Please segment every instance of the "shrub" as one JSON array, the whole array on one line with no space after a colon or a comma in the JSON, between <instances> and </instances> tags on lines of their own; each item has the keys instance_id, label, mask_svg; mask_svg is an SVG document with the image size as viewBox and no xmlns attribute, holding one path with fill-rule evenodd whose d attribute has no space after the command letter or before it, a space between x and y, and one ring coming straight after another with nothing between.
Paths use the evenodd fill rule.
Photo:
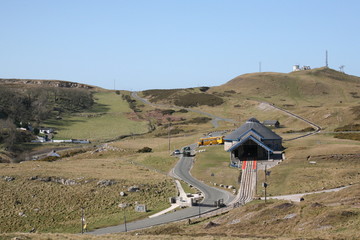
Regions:
<instances>
[{"instance_id":1,"label":"shrub","mask_svg":"<svg viewBox=\"0 0 360 240\"><path fill-rule=\"evenodd\" d=\"M138 150L137 152L140 153L145 153L152 152L152 148L148 147L143 147L143 148Z\"/></svg>"},{"instance_id":2,"label":"shrub","mask_svg":"<svg viewBox=\"0 0 360 240\"><path fill-rule=\"evenodd\" d=\"M336 132L351 131L360 131L360 124L350 124L348 125L344 125L346 126L339 127L334 130Z\"/></svg>"},{"instance_id":3,"label":"shrub","mask_svg":"<svg viewBox=\"0 0 360 240\"><path fill-rule=\"evenodd\" d=\"M222 98L211 94L201 93L189 93L182 96L178 96L174 103L178 106L187 107L201 106L202 105L215 106L223 104L224 102Z\"/></svg>"},{"instance_id":4,"label":"shrub","mask_svg":"<svg viewBox=\"0 0 360 240\"><path fill-rule=\"evenodd\" d=\"M311 132L316 130L312 127L308 127L306 128L305 128L301 130L291 130L284 132L287 133L296 133Z\"/></svg>"},{"instance_id":5,"label":"shrub","mask_svg":"<svg viewBox=\"0 0 360 240\"><path fill-rule=\"evenodd\" d=\"M185 109L181 109L177 112L183 113L187 113L189 111Z\"/></svg>"},{"instance_id":6,"label":"shrub","mask_svg":"<svg viewBox=\"0 0 360 240\"><path fill-rule=\"evenodd\" d=\"M165 99L169 99L171 96L180 91L182 90L180 89L176 89L160 90L156 89L154 90L148 90L141 92L143 93L145 97L151 97L151 101L154 102L160 101Z\"/></svg>"},{"instance_id":7,"label":"shrub","mask_svg":"<svg viewBox=\"0 0 360 240\"><path fill-rule=\"evenodd\" d=\"M233 90L226 90L225 93L234 94L237 92Z\"/></svg>"},{"instance_id":8,"label":"shrub","mask_svg":"<svg viewBox=\"0 0 360 240\"><path fill-rule=\"evenodd\" d=\"M161 113L164 115L171 115L176 112L174 111L176 110L169 109L165 109L167 110L161 110Z\"/></svg>"},{"instance_id":9,"label":"shrub","mask_svg":"<svg viewBox=\"0 0 360 240\"><path fill-rule=\"evenodd\" d=\"M212 118L204 117L197 117L195 118L194 118L190 120L187 121L187 123L193 123L200 124L209 122L211 119Z\"/></svg>"},{"instance_id":10,"label":"shrub","mask_svg":"<svg viewBox=\"0 0 360 240\"><path fill-rule=\"evenodd\" d=\"M210 89L210 87L202 86L204 87L200 87L199 89L201 92L205 92Z\"/></svg>"}]
</instances>

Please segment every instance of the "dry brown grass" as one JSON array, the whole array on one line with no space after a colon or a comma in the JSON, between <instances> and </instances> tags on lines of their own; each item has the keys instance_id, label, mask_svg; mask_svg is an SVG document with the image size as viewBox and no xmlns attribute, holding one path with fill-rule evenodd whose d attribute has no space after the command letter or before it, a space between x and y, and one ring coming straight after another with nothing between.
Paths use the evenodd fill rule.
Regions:
<instances>
[{"instance_id":1,"label":"dry brown grass","mask_svg":"<svg viewBox=\"0 0 360 240\"><path fill-rule=\"evenodd\" d=\"M232 210L228 213L220 216L208 219L204 218L199 222L194 218L194 224L190 225L184 222L153 228L148 230L144 230L144 233L158 235L171 233L175 236L188 234L189 237L197 236L222 237L245 239L353 239L358 239L360 236L358 229L360 222L360 190L359 186L354 186L335 193L327 193L308 196L304 202L298 203L291 203L284 201L271 201L266 204L262 202L252 202L243 207ZM209 227L209 221L214 223Z\"/></svg>"},{"instance_id":2,"label":"dry brown grass","mask_svg":"<svg viewBox=\"0 0 360 240\"><path fill-rule=\"evenodd\" d=\"M168 198L175 195L176 191L171 179L164 175L149 169L145 166L138 166L127 159L127 153L123 151L111 151L92 154L88 153L82 154L74 158L65 159L53 162L24 162L20 164L1 164L0 169L0 176L10 176L15 177L15 181L7 182L1 179L0 186L2 193L0 197L2 204L0 208L0 232L29 231L33 228L40 232L79 232L81 207L85 208L89 228L92 229L121 223L122 212L118 205L120 203L127 203L132 205L127 208L128 220L145 217L169 206ZM33 176L71 179L80 184L70 186L52 182L46 182L28 179ZM150 211L146 213L137 213L133 210L135 202L145 203ZM119 197L119 191L127 192L127 188L133 185L140 186L140 192L130 193L125 197ZM97 182L104 179L113 180L117 183L107 187L98 187ZM26 217L19 216L20 211L25 213Z\"/></svg>"},{"instance_id":3,"label":"dry brown grass","mask_svg":"<svg viewBox=\"0 0 360 240\"><path fill-rule=\"evenodd\" d=\"M285 142L284 146L287 148L285 151L286 160L279 165L271 169L271 174L268 180L269 185L268 189L268 193L272 195L278 195L316 191L324 189L328 189L350 184L360 183L360 161L358 161L358 155L360 151L360 144L356 141L336 139L329 135L317 135L301 139L295 141ZM262 195L262 187L260 186L264 177L261 172L258 181L258 193ZM315 162L317 163L310 163L310 161Z\"/></svg>"}]
</instances>

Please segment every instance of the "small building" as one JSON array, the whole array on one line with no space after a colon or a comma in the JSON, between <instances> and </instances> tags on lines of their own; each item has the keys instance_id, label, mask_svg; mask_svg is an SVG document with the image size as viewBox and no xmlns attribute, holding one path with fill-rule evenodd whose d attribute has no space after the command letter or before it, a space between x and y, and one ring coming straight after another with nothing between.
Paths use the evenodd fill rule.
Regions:
<instances>
[{"instance_id":1,"label":"small building","mask_svg":"<svg viewBox=\"0 0 360 240\"><path fill-rule=\"evenodd\" d=\"M278 135L262 124L255 118L251 118L244 124L240 127L232 132L228 135L224 137L224 150L230 153L230 157L231 165L240 166L240 162L244 160L266 160L273 159L273 157L277 155L281 155L283 149L282 142L282 138Z\"/></svg>"},{"instance_id":2,"label":"small building","mask_svg":"<svg viewBox=\"0 0 360 240\"><path fill-rule=\"evenodd\" d=\"M263 123L264 126L278 128L280 127L280 122L277 120L265 120Z\"/></svg>"},{"instance_id":3,"label":"small building","mask_svg":"<svg viewBox=\"0 0 360 240\"><path fill-rule=\"evenodd\" d=\"M54 129L50 128L43 128L43 127L39 129L39 133L44 134L49 134L54 132Z\"/></svg>"}]
</instances>

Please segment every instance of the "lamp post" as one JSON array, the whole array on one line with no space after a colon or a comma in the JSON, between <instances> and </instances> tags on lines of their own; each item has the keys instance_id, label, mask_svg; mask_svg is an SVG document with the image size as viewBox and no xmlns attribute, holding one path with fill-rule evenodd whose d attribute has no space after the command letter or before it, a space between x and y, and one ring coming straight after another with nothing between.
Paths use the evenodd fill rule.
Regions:
<instances>
[{"instance_id":1,"label":"lamp post","mask_svg":"<svg viewBox=\"0 0 360 240\"><path fill-rule=\"evenodd\" d=\"M266 165L265 164L265 169L264 171L265 177L264 181L263 186L265 189L265 204L267 200L267 185L268 187L267 180L267 176L271 175L270 174L270 171L267 171Z\"/></svg>"},{"instance_id":2,"label":"lamp post","mask_svg":"<svg viewBox=\"0 0 360 240\"><path fill-rule=\"evenodd\" d=\"M125 232L127 232L127 227L126 218L125 209L127 205L126 203L122 203L118 205L120 206L119 207L123 209L123 213L124 223Z\"/></svg>"},{"instance_id":3,"label":"lamp post","mask_svg":"<svg viewBox=\"0 0 360 240\"><path fill-rule=\"evenodd\" d=\"M82 209L81 218L81 232L83 235L84 231L84 209L82 206L81 211Z\"/></svg>"},{"instance_id":4,"label":"lamp post","mask_svg":"<svg viewBox=\"0 0 360 240\"><path fill-rule=\"evenodd\" d=\"M200 200L197 200L198 208L198 218L202 217L201 216L200 205Z\"/></svg>"}]
</instances>

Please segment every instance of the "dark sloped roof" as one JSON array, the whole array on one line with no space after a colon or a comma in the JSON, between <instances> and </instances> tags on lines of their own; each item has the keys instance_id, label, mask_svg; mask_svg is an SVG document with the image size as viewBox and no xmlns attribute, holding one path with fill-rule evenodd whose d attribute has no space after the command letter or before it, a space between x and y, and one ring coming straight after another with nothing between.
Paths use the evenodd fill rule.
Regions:
<instances>
[{"instance_id":1,"label":"dark sloped roof","mask_svg":"<svg viewBox=\"0 0 360 240\"><path fill-rule=\"evenodd\" d=\"M265 125L275 125L276 123L280 123L276 120L266 120L262 123Z\"/></svg>"},{"instance_id":2,"label":"dark sloped roof","mask_svg":"<svg viewBox=\"0 0 360 240\"><path fill-rule=\"evenodd\" d=\"M246 142L250 139L259 145L263 148L268 151L273 152L273 150L258 140L252 136L249 136L244 139L243 139L237 143L232 146L232 147L227 150L227 152L230 152L234 150Z\"/></svg>"},{"instance_id":3,"label":"dark sloped roof","mask_svg":"<svg viewBox=\"0 0 360 240\"><path fill-rule=\"evenodd\" d=\"M228 135L224 137L224 140L232 140L237 141L246 133L252 130L253 131L262 136L262 139L282 139L281 137L266 127L257 120L254 118L250 118L247 122L237 129L232 132Z\"/></svg>"}]
</instances>

